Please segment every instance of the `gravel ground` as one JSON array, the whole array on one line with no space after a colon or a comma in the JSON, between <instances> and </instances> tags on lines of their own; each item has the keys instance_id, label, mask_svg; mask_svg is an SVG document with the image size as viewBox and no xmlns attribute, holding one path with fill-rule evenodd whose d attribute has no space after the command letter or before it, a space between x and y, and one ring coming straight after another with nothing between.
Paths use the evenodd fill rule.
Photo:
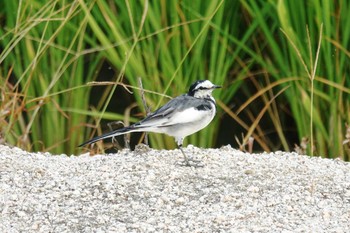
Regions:
<instances>
[{"instance_id":1,"label":"gravel ground","mask_svg":"<svg viewBox=\"0 0 350 233\"><path fill-rule=\"evenodd\" d=\"M340 161L303 156L292 153L281 152L257 154L249 154L235 150L228 146L217 149L202 149L191 146L184 149L186 153L203 162L203 167L191 167L179 166L176 162L182 159L180 151L154 150L140 147L134 152L124 150L114 154L92 156L86 155L68 157L64 155L53 156L48 153L29 153L19 149L0 145L0 232L350 232L350 164Z\"/></svg>"}]
</instances>

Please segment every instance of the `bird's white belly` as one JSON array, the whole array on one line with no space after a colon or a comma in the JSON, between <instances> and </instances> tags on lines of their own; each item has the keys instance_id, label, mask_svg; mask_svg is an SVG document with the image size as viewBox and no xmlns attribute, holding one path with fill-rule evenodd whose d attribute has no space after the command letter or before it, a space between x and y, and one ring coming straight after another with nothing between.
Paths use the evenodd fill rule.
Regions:
<instances>
[{"instance_id":1,"label":"bird's white belly","mask_svg":"<svg viewBox=\"0 0 350 233\"><path fill-rule=\"evenodd\" d=\"M163 128L162 133L165 133L176 138L183 138L196 132L204 128L211 122L215 115L215 106L214 108L213 106L212 111L199 111L194 109L190 111L187 110L181 113L177 113L175 117L173 117L174 125Z\"/></svg>"}]
</instances>

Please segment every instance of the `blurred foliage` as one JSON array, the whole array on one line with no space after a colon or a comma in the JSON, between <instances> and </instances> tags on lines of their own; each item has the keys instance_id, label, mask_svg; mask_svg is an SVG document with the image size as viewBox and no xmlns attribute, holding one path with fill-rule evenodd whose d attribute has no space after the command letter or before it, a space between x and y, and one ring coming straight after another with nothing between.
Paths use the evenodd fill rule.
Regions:
<instances>
[{"instance_id":1,"label":"blurred foliage","mask_svg":"<svg viewBox=\"0 0 350 233\"><path fill-rule=\"evenodd\" d=\"M1 84L0 123L1 136L7 142L29 150L71 154L80 152L76 145L107 130L105 121L122 120L127 124L134 122L145 115L137 77L141 77L147 103L153 111L168 100L168 96L176 96L186 92L190 84L199 79L207 79L225 87L213 94L218 101L218 116L207 128L187 138L185 142L204 147L220 146L223 141L236 146L236 137L242 150L254 139L254 150L293 150L295 146L300 153L349 159L349 145L346 133L346 126L350 121L350 96L349 62L350 18L346 16L350 9L350 1L318 1L308 2L287 0L257 1L198 0L190 1L123 1L109 0L89 1L79 0L73 1L53 0L47 1L25 0L0 2L0 80ZM151 146L157 148L171 148L175 146L173 139L163 135L150 134ZM99 152L104 150L106 142L97 143ZM134 100L137 104L137 109L132 108Z\"/></svg>"}]
</instances>

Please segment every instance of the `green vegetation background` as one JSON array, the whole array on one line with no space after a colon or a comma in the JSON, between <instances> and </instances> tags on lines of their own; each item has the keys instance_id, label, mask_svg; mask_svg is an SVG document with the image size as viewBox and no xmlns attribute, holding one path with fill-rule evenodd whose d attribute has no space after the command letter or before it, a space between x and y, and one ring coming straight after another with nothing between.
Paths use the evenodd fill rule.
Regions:
<instances>
[{"instance_id":1,"label":"green vegetation background","mask_svg":"<svg viewBox=\"0 0 350 233\"><path fill-rule=\"evenodd\" d=\"M192 82L199 79L208 79L224 88L214 94L218 102L218 115L209 127L187 138L185 142L204 147L218 146L222 143L229 143L238 148L248 150L248 145L253 145L255 150L297 150L302 153L327 157L339 157L349 161L350 119L350 26L350 0L338 1L259 0L253 1L204 0L181 1L140 1L100 0L92 1L78 0L72 1L56 0L44 1L34 0L28 1L0 1L0 78L1 82L0 125L2 143L16 145L28 150L58 153L77 154L81 152L77 145L95 135L107 131L106 122L122 120L128 125L146 115L137 77L141 77L147 105L153 110L174 96L184 93ZM174 148L173 139L162 135L150 134L152 148ZM97 144L98 152L103 151L108 142Z\"/></svg>"}]
</instances>

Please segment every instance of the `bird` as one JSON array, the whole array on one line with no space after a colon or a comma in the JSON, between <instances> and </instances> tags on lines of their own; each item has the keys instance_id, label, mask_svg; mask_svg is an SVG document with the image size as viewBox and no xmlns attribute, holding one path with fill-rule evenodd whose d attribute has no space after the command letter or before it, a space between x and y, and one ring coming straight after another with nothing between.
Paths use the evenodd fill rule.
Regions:
<instances>
[{"instance_id":1,"label":"bird","mask_svg":"<svg viewBox=\"0 0 350 233\"><path fill-rule=\"evenodd\" d=\"M136 123L93 138L79 145L81 147L108 138L134 132L145 132L162 133L174 137L178 147L184 156L184 161L186 166L191 166L188 158L182 148L184 138L199 131L207 126L213 119L216 113L216 101L212 95L212 91L222 87L214 84L208 80L198 80L191 85L187 93L172 99L164 105L148 115L142 120Z\"/></svg>"}]
</instances>

